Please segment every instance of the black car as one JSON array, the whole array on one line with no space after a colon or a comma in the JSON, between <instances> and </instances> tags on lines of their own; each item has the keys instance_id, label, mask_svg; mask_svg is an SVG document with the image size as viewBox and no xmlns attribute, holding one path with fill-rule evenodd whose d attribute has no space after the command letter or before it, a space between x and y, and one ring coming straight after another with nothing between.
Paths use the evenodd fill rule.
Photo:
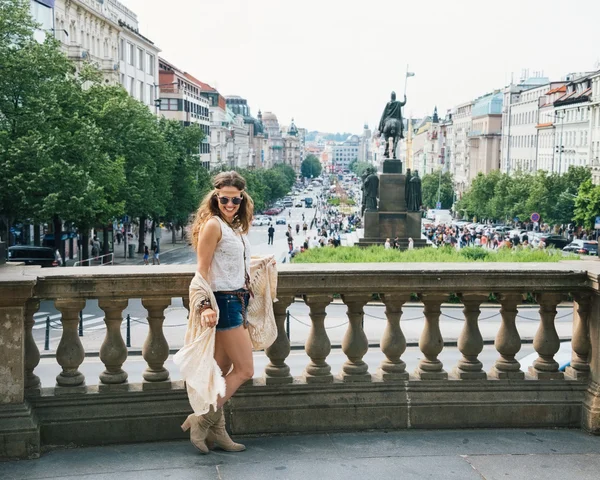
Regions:
<instances>
[{"instance_id":1,"label":"black car","mask_svg":"<svg viewBox=\"0 0 600 480\"><path fill-rule=\"evenodd\" d=\"M59 263L52 248L44 247L18 245L9 247L8 249L7 262L19 262L28 265L36 265L44 267L54 267L59 266Z\"/></svg>"},{"instance_id":2,"label":"black car","mask_svg":"<svg viewBox=\"0 0 600 480\"><path fill-rule=\"evenodd\" d=\"M543 239L546 246L552 246L558 249L562 249L569 244L569 241L564 237L560 235L551 235L545 234L547 235L542 235L538 238Z\"/></svg>"}]
</instances>

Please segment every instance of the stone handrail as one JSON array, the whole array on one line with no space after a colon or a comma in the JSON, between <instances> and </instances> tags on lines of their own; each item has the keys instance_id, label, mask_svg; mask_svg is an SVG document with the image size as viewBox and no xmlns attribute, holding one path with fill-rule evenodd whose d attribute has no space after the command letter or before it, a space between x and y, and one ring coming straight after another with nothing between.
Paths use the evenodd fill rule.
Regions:
<instances>
[{"instance_id":1,"label":"stone handrail","mask_svg":"<svg viewBox=\"0 0 600 480\"><path fill-rule=\"evenodd\" d=\"M278 299L274 306L279 335L267 352L268 366L234 396L228 406L229 424L236 434L371 428L406 428L474 426L579 426L595 433L600 431L600 374L599 265L595 262L565 262L557 264L296 264L279 266ZM187 291L195 269L195 266L103 267L47 269L8 267L0 268L0 366L0 414L0 456L33 456L40 448L40 435L46 443L99 443L156 439L149 432L145 438L148 411L155 410L161 438L178 438L177 421L189 411L183 384L172 381L164 365L170 353L163 331L164 312L174 298L182 297L187 308ZM62 336L55 355L61 369L54 386L42 385L34 372L41 356L32 336L33 318L41 300L53 300L62 317ZM98 388L87 385L79 369L86 356L77 332L79 314L88 299L96 299L105 313L106 333L99 355L105 369L99 376ZM128 352L120 328L127 301L139 297L148 312L148 332L142 353L147 364L141 385L129 384L125 366ZM308 361L302 376L294 379L286 362L291 348L284 328L287 307L300 296L310 309L311 328L305 347ZM462 356L456 365L445 366L438 358L444 347L439 325L440 307L453 292L464 306L464 325L457 344ZM522 345L515 319L523 296L531 292L540 307L540 321L533 345L539 357L525 373L515 358ZM408 372L402 357L406 348L401 319L403 306L415 293L423 305L425 322L419 343L422 357L415 372ZM494 342L499 357L487 373L478 358L484 346L478 324L479 308L492 292L500 303L501 325ZM325 327L326 309L337 295L347 307L348 327L341 348L347 358L340 373L332 372L327 360L332 348ZM384 302L387 324L379 346L385 357L379 366L371 367L362 360L370 347L363 329L364 306L376 295ZM573 301L572 363L565 373L560 371L554 357L560 346L554 322L557 305L569 296ZM106 404L117 425L127 425L126 430L107 431L100 423L92 435L75 427L107 414ZM74 408L79 412L73 419L66 413ZM20 432L19 442L15 443L14 431ZM123 408L132 409L124 418Z\"/></svg>"}]
</instances>

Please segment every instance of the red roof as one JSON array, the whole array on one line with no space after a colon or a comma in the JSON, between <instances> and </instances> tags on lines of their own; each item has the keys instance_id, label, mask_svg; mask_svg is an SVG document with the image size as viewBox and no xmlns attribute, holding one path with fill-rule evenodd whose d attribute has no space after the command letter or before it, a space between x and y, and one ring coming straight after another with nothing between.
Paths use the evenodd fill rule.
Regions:
<instances>
[{"instance_id":1,"label":"red roof","mask_svg":"<svg viewBox=\"0 0 600 480\"><path fill-rule=\"evenodd\" d=\"M555 88L547 92L546 95L548 95L554 93L562 92L566 92L566 87L564 84L563 86Z\"/></svg>"}]
</instances>

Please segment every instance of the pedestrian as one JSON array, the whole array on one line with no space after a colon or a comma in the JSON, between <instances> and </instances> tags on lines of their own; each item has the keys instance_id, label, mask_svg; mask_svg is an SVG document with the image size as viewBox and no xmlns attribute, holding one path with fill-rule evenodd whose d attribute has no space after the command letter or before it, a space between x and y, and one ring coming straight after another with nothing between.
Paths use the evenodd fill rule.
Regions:
<instances>
[{"instance_id":1,"label":"pedestrian","mask_svg":"<svg viewBox=\"0 0 600 480\"><path fill-rule=\"evenodd\" d=\"M293 250L293 239L292 235L288 233L287 235L287 239L288 247L290 254Z\"/></svg>"},{"instance_id":2,"label":"pedestrian","mask_svg":"<svg viewBox=\"0 0 600 480\"><path fill-rule=\"evenodd\" d=\"M410 250L414 249L414 243L413 239L409 237L408 242L408 250Z\"/></svg>"},{"instance_id":3,"label":"pedestrian","mask_svg":"<svg viewBox=\"0 0 600 480\"><path fill-rule=\"evenodd\" d=\"M391 249L392 245L391 247L390 239L388 238L386 238L386 240L384 244L384 249Z\"/></svg>"},{"instance_id":4,"label":"pedestrian","mask_svg":"<svg viewBox=\"0 0 600 480\"><path fill-rule=\"evenodd\" d=\"M154 243L152 246L153 258L153 265L157 264L160 265L160 260L159 255L160 253L158 243Z\"/></svg>"},{"instance_id":5,"label":"pedestrian","mask_svg":"<svg viewBox=\"0 0 600 480\"><path fill-rule=\"evenodd\" d=\"M269 224L268 233L268 243L269 245L273 245L273 244L275 229L272 224Z\"/></svg>"},{"instance_id":6,"label":"pedestrian","mask_svg":"<svg viewBox=\"0 0 600 480\"><path fill-rule=\"evenodd\" d=\"M308 227L307 223L305 221L303 224L303 231L304 235L306 235Z\"/></svg>"},{"instance_id":7,"label":"pedestrian","mask_svg":"<svg viewBox=\"0 0 600 480\"><path fill-rule=\"evenodd\" d=\"M193 314L190 318L192 326L186 331L185 346L196 345L202 338L206 331L215 327L214 337L214 359L218 365L211 359L203 365L204 357L186 373L201 385L196 389L191 386L192 382L186 381L190 402L195 410L203 410L189 416L181 427L185 431L191 429L190 438L195 447L203 453L210 453L206 443L208 435L222 449L236 452L245 450L245 446L233 442L226 431L223 406L241 385L252 378L254 371L251 339L247 327L246 307L250 297L250 244L247 236L253 217L253 201L246 191L246 181L238 172L221 172L213 179L213 190L204 197L191 228L193 245L197 252L197 271L190 287L190 300L197 299L191 307ZM210 384L214 383L220 372L224 377L224 386L211 388ZM197 359L197 356L188 357L189 350L180 352L183 357ZM203 384L198 378L208 369L212 374L202 376ZM199 317L199 326L191 321Z\"/></svg>"},{"instance_id":8,"label":"pedestrian","mask_svg":"<svg viewBox=\"0 0 600 480\"><path fill-rule=\"evenodd\" d=\"M149 250L147 245L144 245L144 255L143 257L144 265L149 265Z\"/></svg>"},{"instance_id":9,"label":"pedestrian","mask_svg":"<svg viewBox=\"0 0 600 480\"><path fill-rule=\"evenodd\" d=\"M298 235L300 230L300 226L297 222L295 229L296 229L296 234Z\"/></svg>"}]
</instances>

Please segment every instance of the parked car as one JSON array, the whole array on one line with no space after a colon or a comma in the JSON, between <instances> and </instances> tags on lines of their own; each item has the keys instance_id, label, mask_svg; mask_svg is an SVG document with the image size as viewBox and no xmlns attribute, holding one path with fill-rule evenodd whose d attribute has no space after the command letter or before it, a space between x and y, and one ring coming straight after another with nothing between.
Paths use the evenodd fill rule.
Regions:
<instances>
[{"instance_id":1,"label":"parked car","mask_svg":"<svg viewBox=\"0 0 600 480\"><path fill-rule=\"evenodd\" d=\"M290 200L284 200L283 206L284 205L286 207L293 207L294 203L292 199L288 199Z\"/></svg>"},{"instance_id":2,"label":"parked car","mask_svg":"<svg viewBox=\"0 0 600 480\"><path fill-rule=\"evenodd\" d=\"M276 215L279 213L278 209L274 208L270 208L266 210L265 210L264 214L267 215L271 216Z\"/></svg>"},{"instance_id":3,"label":"parked car","mask_svg":"<svg viewBox=\"0 0 600 480\"><path fill-rule=\"evenodd\" d=\"M297 200L294 206L297 207L303 207L303 204L301 200Z\"/></svg>"},{"instance_id":4,"label":"parked car","mask_svg":"<svg viewBox=\"0 0 600 480\"><path fill-rule=\"evenodd\" d=\"M563 248L563 251L587 255L598 255L598 241L592 241L575 239L569 244Z\"/></svg>"},{"instance_id":5,"label":"parked car","mask_svg":"<svg viewBox=\"0 0 600 480\"><path fill-rule=\"evenodd\" d=\"M260 216L259 217L255 217L252 222L252 226L259 226L268 225L271 221L272 220L268 217Z\"/></svg>"},{"instance_id":6,"label":"parked car","mask_svg":"<svg viewBox=\"0 0 600 480\"><path fill-rule=\"evenodd\" d=\"M287 222L285 217L278 217L276 220L276 225L286 225L286 221Z\"/></svg>"},{"instance_id":7,"label":"parked car","mask_svg":"<svg viewBox=\"0 0 600 480\"><path fill-rule=\"evenodd\" d=\"M561 235L547 234L541 234L538 238L543 240L547 247L552 246L558 249L563 249L569 243L567 239Z\"/></svg>"},{"instance_id":8,"label":"parked car","mask_svg":"<svg viewBox=\"0 0 600 480\"><path fill-rule=\"evenodd\" d=\"M27 265L36 265L44 267L55 267L61 265L53 249L48 247L26 246L18 246L12 246L8 248L7 261L10 262L21 262Z\"/></svg>"}]
</instances>

